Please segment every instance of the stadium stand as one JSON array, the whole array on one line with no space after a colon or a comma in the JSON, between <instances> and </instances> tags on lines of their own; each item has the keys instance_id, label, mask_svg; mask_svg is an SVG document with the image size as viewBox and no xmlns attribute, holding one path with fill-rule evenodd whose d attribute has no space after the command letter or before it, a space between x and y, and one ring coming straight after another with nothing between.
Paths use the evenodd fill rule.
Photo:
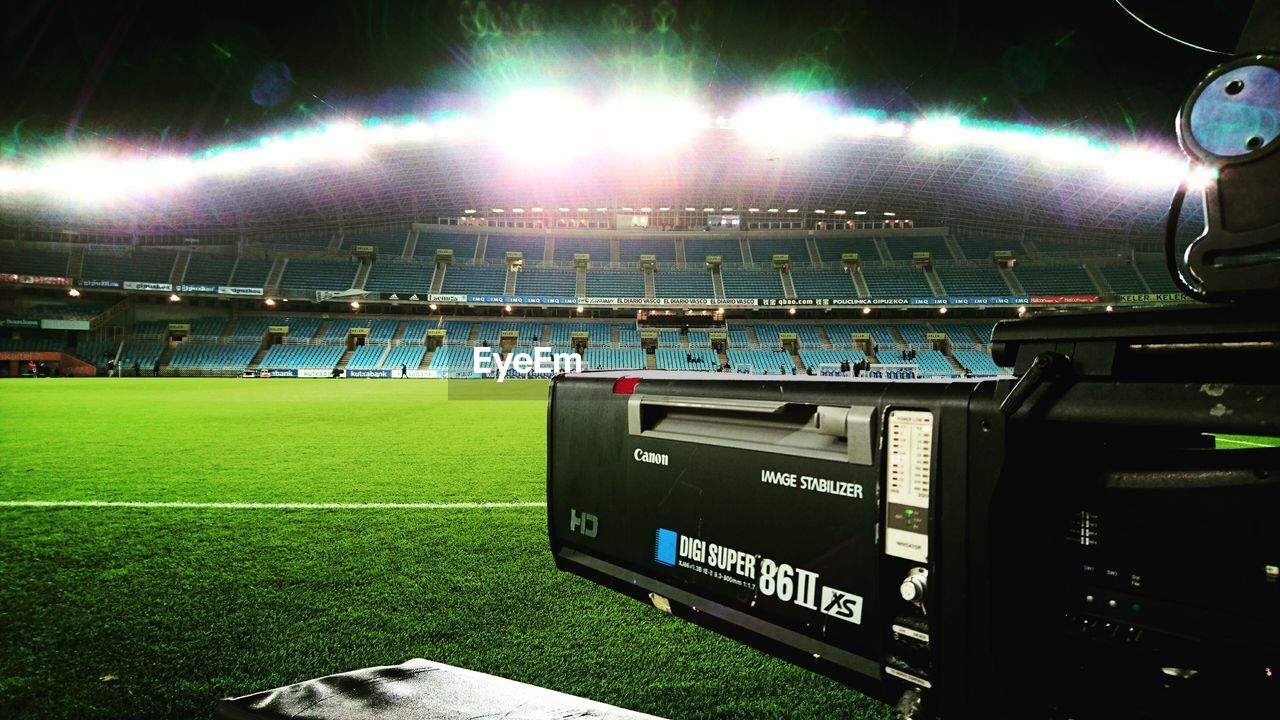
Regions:
<instances>
[{"instance_id":1,"label":"stadium stand","mask_svg":"<svg viewBox=\"0 0 1280 720\"><path fill-rule=\"evenodd\" d=\"M363 289L371 292L392 293L402 293L407 297L412 294L424 294L429 292L435 265L420 263L397 262L381 260L372 264Z\"/></svg>"},{"instance_id":2,"label":"stadium stand","mask_svg":"<svg viewBox=\"0 0 1280 720\"><path fill-rule=\"evenodd\" d=\"M138 321L134 323L132 336L137 339L160 340L167 331L169 322L166 320L151 320L149 321Z\"/></svg>"},{"instance_id":3,"label":"stadium stand","mask_svg":"<svg viewBox=\"0 0 1280 720\"><path fill-rule=\"evenodd\" d=\"M369 324L370 334L368 340L371 343L387 343L392 341L399 327L399 321L392 319L377 319Z\"/></svg>"},{"instance_id":4,"label":"stadium stand","mask_svg":"<svg viewBox=\"0 0 1280 720\"><path fill-rule=\"evenodd\" d=\"M660 268L654 274L655 293L657 297L674 298L714 298L714 293L711 273L706 270L679 270Z\"/></svg>"},{"instance_id":5,"label":"stadium stand","mask_svg":"<svg viewBox=\"0 0 1280 720\"><path fill-rule=\"evenodd\" d=\"M929 252L933 260L952 260L953 256L944 238L931 236L932 237L887 237L884 241L893 260L900 261L911 261L915 252Z\"/></svg>"},{"instance_id":6,"label":"stadium stand","mask_svg":"<svg viewBox=\"0 0 1280 720\"><path fill-rule=\"evenodd\" d=\"M100 366L105 366L104 353L113 361L122 344L116 340L88 340L79 342L73 351L74 355L95 365ZM29 349L27 348L13 348L17 349Z\"/></svg>"},{"instance_id":7,"label":"stadium stand","mask_svg":"<svg viewBox=\"0 0 1280 720\"><path fill-rule=\"evenodd\" d=\"M833 347L853 347L852 334L866 334L870 335L877 350L881 348L887 349L900 347L900 342L892 334L886 325L860 325L838 324L825 326L824 330Z\"/></svg>"},{"instance_id":8,"label":"stadium stand","mask_svg":"<svg viewBox=\"0 0 1280 720\"><path fill-rule=\"evenodd\" d=\"M273 262L268 260L261 260L241 258L235 267L231 280L231 286L250 287L264 287L272 269Z\"/></svg>"},{"instance_id":9,"label":"stadium stand","mask_svg":"<svg viewBox=\"0 0 1280 720\"><path fill-rule=\"evenodd\" d=\"M434 261L436 249L453 249L455 263L471 264L474 259L478 238L473 234L455 234L424 232L420 232L414 252L415 257Z\"/></svg>"},{"instance_id":10,"label":"stadium stand","mask_svg":"<svg viewBox=\"0 0 1280 720\"><path fill-rule=\"evenodd\" d=\"M507 272L505 267L471 267L454 264L446 268L442 289L444 293L479 294L502 295L504 290Z\"/></svg>"},{"instance_id":11,"label":"stadium stand","mask_svg":"<svg viewBox=\"0 0 1280 720\"><path fill-rule=\"evenodd\" d=\"M572 332L587 332L589 344L593 346L607 346L611 343L612 325L601 323L554 322L550 324L550 345L557 347L572 347Z\"/></svg>"},{"instance_id":12,"label":"stadium stand","mask_svg":"<svg viewBox=\"0 0 1280 720\"><path fill-rule=\"evenodd\" d=\"M414 370L419 367L426 352L424 347L418 346L396 346L391 349L382 365L383 368L399 369L403 364Z\"/></svg>"},{"instance_id":13,"label":"stadium stand","mask_svg":"<svg viewBox=\"0 0 1280 720\"><path fill-rule=\"evenodd\" d=\"M620 349L588 347L583 358L584 364L584 369L599 370L632 369L644 369L646 365L645 353L638 349Z\"/></svg>"},{"instance_id":14,"label":"stadium stand","mask_svg":"<svg viewBox=\"0 0 1280 720\"><path fill-rule=\"evenodd\" d=\"M699 371L715 371L719 364L718 356L714 351L697 349L668 349L660 348L655 350L655 361L657 369L668 370Z\"/></svg>"},{"instance_id":15,"label":"stadium stand","mask_svg":"<svg viewBox=\"0 0 1280 720\"><path fill-rule=\"evenodd\" d=\"M339 343L345 340L351 328L365 325L367 321L348 318L336 318L330 320L328 324L325 326L325 330L321 337L322 342L329 343Z\"/></svg>"},{"instance_id":16,"label":"stadium stand","mask_svg":"<svg viewBox=\"0 0 1280 720\"><path fill-rule=\"evenodd\" d=\"M657 262L663 267L670 267L676 264L677 258L674 240L670 239L631 239L625 238L620 240L619 259L623 265L634 265L639 263L641 255L648 254L654 255Z\"/></svg>"},{"instance_id":17,"label":"stadium stand","mask_svg":"<svg viewBox=\"0 0 1280 720\"><path fill-rule=\"evenodd\" d=\"M347 290L352 287L359 264L346 260L322 260L290 258L286 264L279 286L287 291Z\"/></svg>"},{"instance_id":18,"label":"stadium stand","mask_svg":"<svg viewBox=\"0 0 1280 720\"><path fill-rule=\"evenodd\" d=\"M236 320L233 329L228 336L228 340L237 341L254 341L261 340L266 333L269 326L275 324L284 324L271 316L243 316Z\"/></svg>"},{"instance_id":19,"label":"stadium stand","mask_svg":"<svg viewBox=\"0 0 1280 720\"><path fill-rule=\"evenodd\" d=\"M729 329L727 332L728 347L733 348L749 348L750 342L748 331L744 329Z\"/></svg>"},{"instance_id":20,"label":"stadium stand","mask_svg":"<svg viewBox=\"0 0 1280 720\"><path fill-rule=\"evenodd\" d=\"M346 365L346 369L374 369L378 367L387 351L387 346L367 344L356 348Z\"/></svg>"},{"instance_id":21,"label":"stadium stand","mask_svg":"<svg viewBox=\"0 0 1280 720\"><path fill-rule=\"evenodd\" d=\"M776 254L788 254L792 267L799 266L808 266L811 262L806 241L802 238L755 240L750 241L750 247L754 262L758 266L768 267L772 262L772 256Z\"/></svg>"},{"instance_id":22,"label":"stadium stand","mask_svg":"<svg viewBox=\"0 0 1280 720\"><path fill-rule=\"evenodd\" d=\"M337 365L345 351L345 347L328 345L275 345L270 348L259 363L259 367L270 369L277 368L285 369L304 368L331 368Z\"/></svg>"},{"instance_id":23,"label":"stadium stand","mask_svg":"<svg viewBox=\"0 0 1280 720\"><path fill-rule=\"evenodd\" d=\"M1020 241L1016 239L962 234L954 234L953 237L967 258L972 261L983 261L990 260L996 251L1009 251L1017 258L1025 257L1026 253Z\"/></svg>"},{"instance_id":24,"label":"stadium stand","mask_svg":"<svg viewBox=\"0 0 1280 720\"><path fill-rule=\"evenodd\" d=\"M1164 261L1144 261L1135 262L1135 267L1150 288L1152 293L1165 294L1175 293L1182 294L1180 290L1170 276Z\"/></svg>"},{"instance_id":25,"label":"stadium stand","mask_svg":"<svg viewBox=\"0 0 1280 720\"><path fill-rule=\"evenodd\" d=\"M473 325L470 321L449 320L444 323L445 335L445 343L451 345L459 345L468 343ZM408 336L411 328L414 332L415 342L420 343L430 327L426 321L411 321L404 334Z\"/></svg>"},{"instance_id":26,"label":"stadium stand","mask_svg":"<svg viewBox=\"0 0 1280 720\"><path fill-rule=\"evenodd\" d=\"M730 298L783 297L783 290L779 270L734 270L722 273L725 297Z\"/></svg>"},{"instance_id":27,"label":"stadium stand","mask_svg":"<svg viewBox=\"0 0 1280 720\"><path fill-rule=\"evenodd\" d=\"M118 365L122 368L131 368L136 363L149 372L153 366L160 358L164 350L164 345L158 342L128 341L122 346Z\"/></svg>"},{"instance_id":28,"label":"stadium stand","mask_svg":"<svg viewBox=\"0 0 1280 720\"><path fill-rule=\"evenodd\" d=\"M900 363L904 362L917 365L919 374L924 375L950 375L957 374L957 370L951 364L943 352L930 349L916 349L914 358L909 361L900 358L901 351L896 351L891 354L882 355L876 354L881 363Z\"/></svg>"},{"instance_id":29,"label":"stadium stand","mask_svg":"<svg viewBox=\"0 0 1280 720\"><path fill-rule=\"evenodd\" d=\"M204 372L238 372L246 368L259 348L254 345L243 343L207 343L185 342L178 345L169 360L168 367L177 370L198 370Z\"/></svg>"},{"instance_id":30,"label":"stadium stand","mask_svg":"<svg viewBox=\"0 0 1280 720\"><path fill-rule=\"evenodd\" d=\"M619 326L619 347L624 348L639 348L641 345L640 336L638 331L635 327Z\"/></svg>"},{"instance_id":31,"label":"stadium stand","mask_svg":"<svg viewBox=\"0 0 1280 720\"><path fill-rule=\"evenodd\" d=\"M538 322L512 321L502 322L482 322L476 323L479 329L476 344L480 346L498 346L503 331L518 331L517 344L532 346L538 344L541 340L542 323Z\"/></svg>"},{"instance_id":32,"label":"stadium stand","mask_svg":"<svg viewBox=\"0 0 1280 720\"><path fill-rule=\"evenodd\" d=\"M723 262L727 264L741 264L743 259L738 238L694 238L684 240L686 262L691 266L704 264L707 256L721 256Z\"/></svg>"},{"instance_id":33,"label":"stadium stand","mask_svg":"<svg viewBox=\"0 0 1280 720\"><path fill-rule=\"evenodd\" d=\"M572 264L575 254L584 253L590 255L590 260L593 266L600 267L610 262L610 241L606 238L597 238L571 236L567 237L557 237L554 242L553 261L558 264Z\"/></svg>"},{"instance_id":34,"label":"stadium stand","mask_svg":"<svg viewBox=\"0 0 1280 720\"><path fill-rule=\"evenodd\" d=\"M517 273L515 293L521 295L553 296L570 297L576 296L577 271L572 269L554 269L532 268L527 266Z\"/></svg>"},{"instance_id":35,"label":"stadium stand","mask_svg":"<svg viewBox=\"0 0 1280 720\"><path fill-rule=\"evenodd\" d=\"M807 298L846 297L857 297L857 292L850 275L847 271L831 269L791 269L790 274L798 297Z\"/></svg>"},{"instance_id":36,"label":"stadium stand","mask_svg":"<svg viewBox=\"0 0 1280 720\"><path fill-rule=\"evenodd\" d=\"M689 330L686 335L690 347L697 348L711 348L711 343L709 331L703 330Z\"/></svg>"},{"instance_id":37,"label":"stadium stand","mask_svg":"<svg viewBox=\"0 0 1280 720\"><path fill-rule=\"evenodd\" d=\"M303 232L256 239L256 244L268 247L289 250L305 249L310 250L321 249L327 247L333 238L333 232Z\"/></svg>"},{"instance_id":38,"label":"stadium stand","mask_svg":"<svg viewBox=\"0 0 1280 720\"><path fill-rule=\"evenodd\" d=\"M226 318L218 317L205 317L190 321L191 329L188 335L189 340L214 341L220 339L226 328L228 322Z\"/></svg>"},{"instance_id":39,"label":"stadium stand","mask_svg":"<svg viewBox=\"0 0 1280 720\"><path fill-rule=\"evenodd\" d=\"M1001 374L1007 371L995 363L991 355L981 350L967 349L953 350L952 355L961 366L976 374Z\"/></svg>"},{"instance_id":40,"label":"stadium stand","mask_svg":"<svg viewBox=\"0 0 1280 720\"><path fill-rule=\"evenodd\" d=\"M992 340L993 325L971 325L970 328L983 345L990 345Z\"/></svg>"},{"instance_id":41,"label":"stadium stand","mask_svg":"<svg viewBox=\"0 0 1280 720\"><path fill-rule=\"evenodd\" d=\"M992 265L961 265L959 266L935 266L935 271L945 291L947 296L1001 296L1013 294L996 267Z\"/></svg>"},{"instance_id":42,"label":"stadium stand","mask_svg":"<svg viewBox=\"0 0 1280 720\"><path fill-rule=\"evenodd\" d=\"M1013 272L1026 292L1030 294L1049 294L1072 293L1097 294L1098 290L1081 264L1055 265L1029 265L1019 264L1014 267Z\"/></svg>"},{"instance_id":43,"label":"stadium stand","mask_svg":"<svg viewBox=\"0 0 1280 720\"><path fill-rule=\"evenodd\" d=\"M798 354L806 368L812 367L816 369L820 364L839 364L844 361L852 363L860 362L866 359L865 353L860 350L852 349L833 349L831 350L800 350Z\"/></svg>"},{"instance_id":44,"label":"stadium stand","mask_svg":"<svg viewBox=\"0 0 1280 720\"><path fill-rule=\"evenodd\" d=\"M345 235L342 244L344 251L350 251L357 245L370 245L374 247L377 255L381 257L400 257L404 250L405 244L408 238L408 228L404 227L395 228L373 231L358 231Z\"/></svg>"},{"instance_id":45,"label":"stadium stand","mask_svg":"<svg viewBox=\"0 0 1280 720\"><path fill-rule=\"evenodd\" d=\"M681 346L680 335L679 330L669 329L660 329L658 332L658 347L667 348L676 348Z\"/></svg>"},{"instance_id":46,"label":"stadium stand","mask_svg":"<svg viewBox=\"0 0 1280 720\"><path fill-rule=\"evenodd\" d=\"M400 340L402 344L420 345L424 344L427 331L437 324L431 321L415 320L411 320L406 323L405 328ZM466 338L470 332L470 323L466 323L466 330L462 335L462 339L456 342L466 342ZM446 335L445 342L449 343L453 343L448 334L446 329Z\"/></svg>"},{"instance_id":47,"label":"stadium stand","mask_svg":"<svg viewBox=\"0 0 1280 720\"><path fill-rule=\"evenodd\" d=\"M767 375L790 374L795 365L790 354L782 350L750 350L730 349L726 353L732 371L739 372L749 367L752 374L762 374Z\"/></svg>"},{"instance_id":48,"label":"stadium stand","mask_svg":"<svg viewBox=\"0 0 1280 720\"><path fill-rule=\"evenodd\" d=\"M0 339L0 351L59 352L66 346L66 337L64 333L48 333L28 330L24 332L22 338L6 338ZM110 347L113 351L118 344L113 342ZM94 360L100 359L101 354L100 349ZM81 343L82 347L87 343Z\"/></svg>"},{"instance_id":49,"label":"stadium stand","mask_svg":"<svg viewBox=\"0 0 1280 720\"><path fill-rule=\"evenodd\" d=\"M1146 286L1131 264L1123 265L1099 265L1098 269L1110 287L1112 292L1118 294L1143 294L1147 292Z\"/></svg>"},{"instance_id":50,"label":"stadium stand","mask_svg":"<svg viewBox=\"0 0 1280 720\"><path fill-rule=\"evenodd\" d=\"M908 348L927 348L931 347L931 343L926 336L927 330L925 326L917 324L902 324L894 326L898 333L902 338Z\"/></svg>"},{"instance_id":51,"label":"stadium stand","mask_svg":"<svg viewBox=\"0 0 1280 720\"><path fill-rule=\"evenodd\" d=\"M0 250L0 272L23 274L55 276L67 276L70 252L24 249L20 245L19 249L9 250Z\"/></svg>"},{"instance_id":52,"label":"stadium stand","mask_svg":"<svg viewBox=\"0 0 1280 720\"><path fill-rule=\"evenodd\" d=\"M975 341L969 334L964 326L952 324L937 324L932 327L935 331L944 333L948 337L952 348L961 348L966 349L975 347Z\"/></svg>"},{"instance_id":53,"label":"stadium stand","mask_svg":"<svg viewBox=\"0 0 1280 720\"><path fill-rule=\"evenodd\" d=\"M621 297L643 297L645 293L645 281L643 272L636 269L591 269L586 274L586 288L588 296Z\"/></svg>"},{"instance_id":54,"label":"stadium stand","mask_svg":"<svg viewBox=\"0 0 1280 720\"><path fill-rule=\"evenodd\" d=\"M323 321L320 317L303 317L299 318L286 318L271 324L289 326L289 331L285 338L285 342L303 342L313 339L318 331Z\"/></svg>"},{"instance_id":55,"label":"stadium stand","mask_svg":"<svg viewBox=\"0 0 1280 720\"><path fill-rule=\"evenodd\" d=\"M782 348L780 333L795 333L800 347L820 348L824 345L816 325L784 324L760 324L754 326L757 340L761 347L776 348Z\"/></svg>"},{"instance_id":56,"label":"stadium stand","mask_svg":"<svg viewBox=\"0 0 1280 720\"><path fill-rule=\"evenodd\" d=\"M843 238L817 238L816 243L822 263L840 263L844 253L858 253L860 262L864 265L877 265L882 262L879 251L874 239L865 237L847 237Z\"/></svg>"},{"instance_id":57,"label":"stadium stand","mask_svg":"<svg viewBox=\"0 0 1280 720\"><path fill-rule=\"evenodd\" d=\"M473 348L469 346L445 346L435 351L429 364L429 369L441 371L460 372L469 372L474 368Z\"/></svg>"},{"instance_id":58,"label":"stadium stand","mask_svg":"<svg viewBox=\"0 0 1280 720\"><path fill-rule=\"evenodd\" d=\"M862 273L870 295L874 297L930 297L934 294L923 272L919 268L863 268Z\"/></svg>"},{"instance_id":59,"label":"stadium stand","mask_svg":"<svg viewBox=\"0 0 1280 720\"><path fill-rule=\"evenodd\" d=\"M539 236L501 235L490 235L486 245L485 260L492 263L504 263L507 251L518 251L522 253L523 261L526 266L543 262L545 246L545 239Z\"/></svg>"},{"instance_id":60,"label":"stadium stand","mask_svg":"<svg viewBox=\"0 0 1280 720\"><path fill-rule=\"evenodd\" d=\"M128 281L160 283L168 283L176 260L176 252L139 252L131 254L123 254L89 251L84 254L81 277L92 279L110 279Z\"/></svg>"},{"instance_id":61,"label":"stadium stand","mask_svg":"<svg viewBox=\"0 0 1280 720\"><path fill-rule=\"evenodd\" d=\"M182 282L193 284L228 285L236 262L236 257L227 255L213 255L201 253L193 253L190 258Z\"/></svg>"}]
</instances>

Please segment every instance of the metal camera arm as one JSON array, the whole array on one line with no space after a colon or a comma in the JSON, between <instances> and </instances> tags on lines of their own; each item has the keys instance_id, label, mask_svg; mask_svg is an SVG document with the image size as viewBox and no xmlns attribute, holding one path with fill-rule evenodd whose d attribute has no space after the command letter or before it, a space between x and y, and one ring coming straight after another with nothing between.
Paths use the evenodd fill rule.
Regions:
<instances>
[{"instance_id":1,"label":"metal camera arm","mask_svg":"<svg viewBox=\"0 0 1280 720\"><path fill-rule=\"evenodd\" d=\"M1193 163L1211 172L1204 186L1205 231L1185 250L1185 271L1177 266L1175 244L1176 230L1187 185L1181 184L1173 200L1166 229L1166 255L1172 277L1187 295L1206 302L1247 300L1280 295L1280 0L1256 1L1232 59L1212 69L1194 88L1176 117L1180 146Z\"/></svg>"}]
</instances>

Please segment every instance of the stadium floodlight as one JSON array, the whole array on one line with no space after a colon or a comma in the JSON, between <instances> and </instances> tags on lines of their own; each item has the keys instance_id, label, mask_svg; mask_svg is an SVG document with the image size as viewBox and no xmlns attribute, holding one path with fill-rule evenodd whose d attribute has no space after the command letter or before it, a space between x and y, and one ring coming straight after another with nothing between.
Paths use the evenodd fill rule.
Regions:
<instances>
[{"instance_id":1,"label":"stadium floodlight","mask_svg":"<svg viewBox=\"0 0 1280 720\"><path fill-rule=\"evenodd\" d=\"M867 211L860 210L858 211L854 211L854 214L859 216L866 215Z\"/></svg>"},{"instance_id":2,"label":"stadium floodlight","mask_svg":"<svg viewBox=\"0 0 1280 720\"><path fill-rule=\"evenodd\" d=\"M947 314L948 310L947 306L943 306L939 308L939 314L943 314L943 315Z\"/></svg>"},{"instance_id":3,"label":"stadium floodlight","mask_svg":"<svg viewBox=\"0 0 1280 720\"><path fill-rule=\"evenodd\" d=\"M786 210L787 213L798 213L800 209L796 208L791 208Z\"/></svg>"},{"instance_id":4,"label":"stadium floodlight","mask_svg":"<svg viewBox=\"0 0 1280 720\"><path fill-rule=\"evenodd\" d=\"M354 300L350 302L350 307L354 310L358 310L361 306L361 302Z\"/></svg>"},{"instance_id":5,"label":"stadium floodlight","mask_svg":"<svg viewBox=\"0 0 1280 720\"><path fill-rule=\"evenodd\" d=\"M686 207L685 210L687 212L695 212L697 208L693 207Z\"/></svg>"},{"instance_id":6,"label":"stadium floodlight","mask_svg":"<svg viewBox=\"0 0 1280 720\"><path fill-rule=\"evenodd\" d=\"M620 209L624 212L633 212L633 208L631 207L624 207Z\"/></svg>"},{"instance_id":7,"label":"stadium floodlight","mask_svg":"<svg viewBox=\"0 0 1280 720\"><path fill-rule=\"evenodd\" d=\"M539 207L532 207L530 211L534 213L541 213L543 212L543 208Z\"/></svg>"},{"instance_id":8,"label":"stadium floodlight","mask_svg":"<svg viewBox=\"0 0 1280 720\"><path fill-rule=\"evenodd\" d=\"M897 213L893 212L889 212L887 211L883 213L884 216L889 217L895 217Z\"/></svg>"},{"instance_id":9,"label":"stadium floodlight","mask_svg":"<svg viewBox=\"0 0 1280 720\"><path fill-rule=\"evenodd\" d=\"M712 123L709 114L687 98L647 94L622 94L607 100L593 116L595 130L599 144L616 152L633 154L669 150L688 144L700 132L710 127Z\"/></svg>"},{"instance_id":10,"label":"stadium floodlight","mask_svg":"<svg viewBox=\"0 0 1280 720\"><path fill-rule=\"evenodd\" d=\"M729 212L733 211L733 207L723 207L721 212Z\"/></svg>"},{"instance_id":11,"label":"stadium floodlight","mask_svg":"<svg viewBox=\"0 0 1280 720\"><path fill-rule=\"evenodd\" d=\"M577 212L582 213L588 212L590 208L583 207L579 207L578 209L577 207Z\"/></svg>"},{"instance_id":12,"label":"stadium floodlight","mask_svg":"<svg viewBox=\"0 0 1280 720\"><path fill-rule=\"evenodd\" d=\"M566 207L559 207L558 210L563 213L567 213L571 212L570 208Z\"/></svg>"},{"instance_id":13,"label":"stadium floodlight","mask_svg":"<svg viewBox=\"0 0 1280 720\"><path fill-rule=\"evenodd\" d=\"M714 212L716 208L710 207L706 207L702 210L705 212Z\"/></svg>"},{"instance_id":14,"label":"stadium floodlight","mask_svg":"<svg viewBox=\"0 0 1280 720\"><path fill-rule=\"evenodd\" d=\"M502 213L505 211L501 208L491 208L491 212L496 213Z\"/></svg>"},{"instance_id":15,"label":"stadium floodlight","mask_svg":"<svg viewBox=\"0 0 1280 720\"><path fill-rule=\"evenodd\" d=\"M778 213L780 209L776 208L770 208L766 211L769 213Z\"/></svg>"},{"instance_id":16,"label":"stadium floodlight","mask_svg":"<svg viewBox=\"0 0 1280 720\"><path fill-rule=\"evenodd\" d=\"M609 209L606 207L597 207L595 212L605 212Z\"/></svg>"},{"instance_id":17,"label":"stadium floodlight","mask_svg":"<svg viewBox=\"0 0 1280 720\"><path fill-rule=\"evenodd\" d=\"M791 316L796 314L796 308L792 307L793 308L789 308L788 312Z\"/></svg>"},{"instance_id":18,"label":"stadium floodlight","mask_svg":"<svg viewBox=\"0 0 1280 720\"><path fill-rule=\"evenodd\" d=\"M435 311L438 309L438 305L435 303L430 303L428 307L431 311Z\"/></svg>"},{"instance_id":19,"label":"stadium floodlight","mask_svg":"<svg viewBox=\"0 0 1280 720\"><path fill-rule=\"evenodd\" d=\"M872 308L868 306L869 307L863 307L862 312L865 315L869 314L872 312Z\"/></svg>"},{"instance_id":20,"label":"stadium floodlight","mask_svg":"<svg viewBox=\"0 0 1280 720\"><path fill-rule=\"evenodd\" d=\"M466 214L472 214L476 213L476 209L467 209L463 211Z\"/></svg>"},{"instance_id":21,"label":"stadium floodlight","mask_svg":"<svg viewBox=\"0 0 1280 720\"><path fill-rule=\"evenodd\" d=\"M273 307L276 305L276 301L269 297L264 300L264 304L269 307Z\"/></svg>"},{"instance_id":22,"label":"stadium floodlight","mask_svg":"<svg viewBox=\"0 0 1280 720\"><path fill-rule=\"evenodd\" d=\"M1105 307L1105 311L1108 312L1113 312L1114 309L1112 305L1108 305L1106 306Z\"/></svg>"},{"instance_id":23,"label":"stadium floodlight","mask_svg":"<svg viewBox=\"0 0 1280 720\"><path fill-rule=\"evenodd\" d=\"M514 213L520 214L524 212L524 208L520 208L516 207L518 208L513 208L512 211Z\"/></svg>"},{"instance_id":24,"label":"stadium floodlight","mask_svg":"<svg viewBox=\"0 0 1280 720\"><path fill-rule=\"evenodd\" d=\"M640 210L642 212L651 212L653 208L649 207L641 207Z\"/></svg>"},{"instance_id":25,"label":"stadium floodlight","mask_svg":"<svg viewBox=\"0 0 1280 720\"><path fill-rule=\"evenodd\" d=\"M68 292L69 297L79 297L81 294L79 290L75 288L71 288Z\"/></svg>"},{"instance_id":26,"label":"stadium floodlight","mask_svg":"<svg viewBox=\"0 0 1280 720\"><path fill-rule=\"evenodd\" d=\"M181 301L181 297L176 294L177 293L173 293L169 295L168 300L175 303Z\"/></svg>"},{"instance_id":27,"label":"stadium floodlight","mask_svg":"<svg viewBox=\"0 0 1280 720\"><path fill-rule=\"evenodd\" d=\"M505 305L504 307L504 311L507 312L511 312L512 310L512 306L510 305Z\"/></svg>"},{"instance_id":28,"label":"stadium floodlight","mask_svg":"<svg viewBox=\"0 0 1280 720\"><path fill-rule=\"evenodd\" d=\"M1025 315L1028 309L1024 306L1019 306L1017 309L1017 314L1020 316Z\"/></svg>"},{"instance_id":29,"label":"stadium floodlight","mask_svg":"<svg viewBox=\"0 0 1280 720\"><path fill-rule=\"evenodd\" d=\"M575 310L579 313L583 313L584 311L584 307L582 306L578 306Z\"/></svg>"},{"instance_id":30,"label":"stadium floodlight","mask_svg":"<svg viewBox=\"0 0 1280 720\"><path fill-rule=\"evenodd\" d=\"M752 207L748 209L748 212L756 213L760 211L759 208Z\"/></svg>"},{"instance_id":31,"label":"stadium floodlight","mask_svg":"<svg viewBox=\"0 0 1280 720\"><path fill-rule=\"evenodd\" d=\"M840 210L835 210L833 211L835 215L842 215L842 216L846 214L846 210L838 209Z\"/></svg>"},{"instance_id":32,"label":"stadium floodlight","mask_svg":"<svg viewBox=\"0 0 1280 720\"><path fill-rule=\"evenodd\" d=\"M814 212L816 214L824 214L826 213L825 209L815 209Z\"/></svg>"},{"instance_id":33,"label":"stadium floodlight","mask_svg":"<svg viewBox=\"0 0 1280 720\"><path fill-rule=\"evenodd\" d=\"M670 207L660 207L659 210L661 212L666 212L670 211Z\"/></svg>"},{"instance_id":34,"label":"stadium floodlight","mask_svg":"<svg viewBox=\"0 0 1280 720\"><path fill-rule=\"evenodd\" d=\"M731 125L751 140L782 148L797 147L814 144L823 140L836 129L836 118L834 108L797 93L788 93L750 99L732 119Z\"/></svg>"}]
</instances>

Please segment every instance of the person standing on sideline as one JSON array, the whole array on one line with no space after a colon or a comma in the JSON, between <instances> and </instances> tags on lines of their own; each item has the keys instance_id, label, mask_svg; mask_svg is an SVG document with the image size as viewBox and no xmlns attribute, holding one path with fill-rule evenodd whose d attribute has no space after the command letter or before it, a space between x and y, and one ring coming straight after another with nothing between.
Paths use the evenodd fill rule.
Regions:
<instances>
[{"instance_id":1,"label":"person standing on sideline","mask_svg":"<svg viewBox=\"0 0 1280 720\"><path fill-rule=\"evenodd\" d=\"M161 364L158 358L153 365L153 377L157 377L159 376Z\"/></svg>"},{"instance_id":2,"label":"person standing on sideline","mask_svg":"<svg viewBox=\"0 0 1280 720\"><path fill-rule=\"evenodd\" d=\"M403 378L408 378L408 371L407 364L402 363L401 370L402 375L400 376Z\"/></svg>"}]
</instances>

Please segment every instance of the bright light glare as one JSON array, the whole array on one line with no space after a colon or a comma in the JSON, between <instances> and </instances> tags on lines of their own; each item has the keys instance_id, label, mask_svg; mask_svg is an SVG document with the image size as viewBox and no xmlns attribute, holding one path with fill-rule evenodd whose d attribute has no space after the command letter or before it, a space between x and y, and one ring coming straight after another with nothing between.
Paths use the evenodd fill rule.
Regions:
<instances>
[{"instance_id":1,"label":"bright light glare","mask_svg":"<svg viewBox=\"0 0 1280 720\"><path fill-rule=\"evenodd\" d=\"M747 103L733 119L732 124L747 137L755 141L783 147L801 147L819 142L827 138L838 127L834 109L797 94L783 94L761 98Z\"/></svg>"}]
</instances>

